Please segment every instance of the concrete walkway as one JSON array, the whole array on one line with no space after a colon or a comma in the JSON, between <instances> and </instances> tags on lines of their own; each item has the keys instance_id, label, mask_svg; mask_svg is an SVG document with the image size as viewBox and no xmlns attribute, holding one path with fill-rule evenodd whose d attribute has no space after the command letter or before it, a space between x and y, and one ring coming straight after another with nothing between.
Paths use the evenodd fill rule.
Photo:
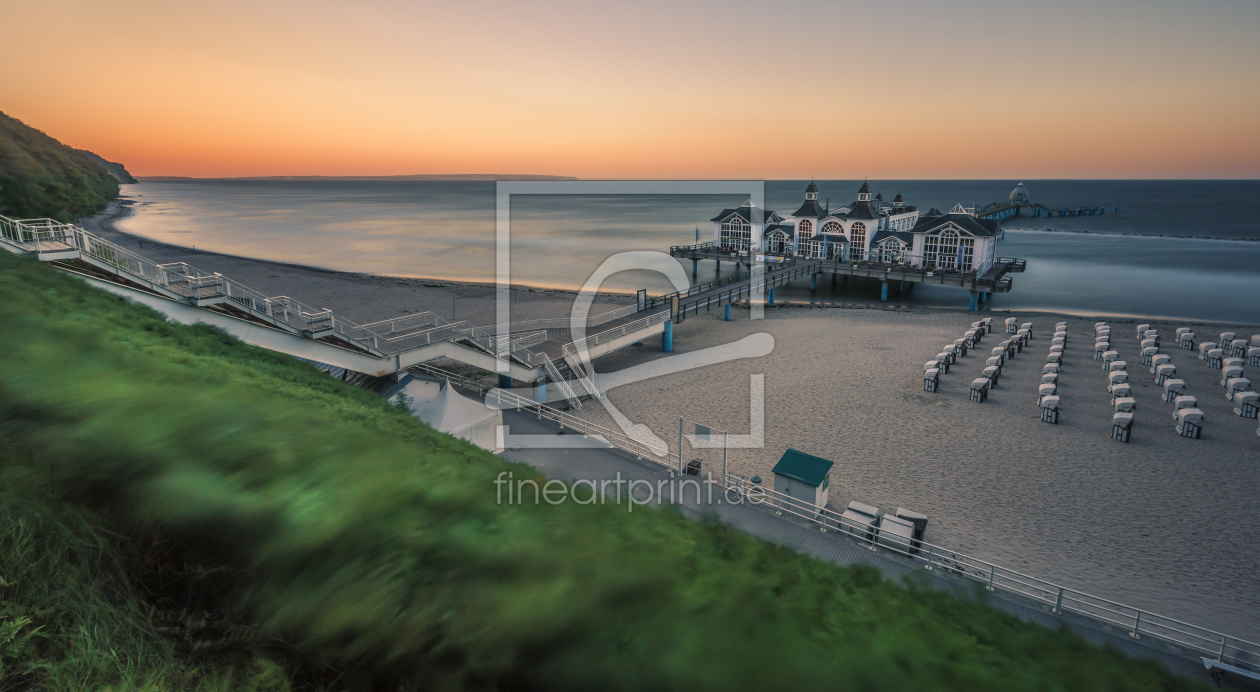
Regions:
<instances>
[{"instance_id":1,"label":"concrete walkway","mask_svg":"<svg viewBox=\"0 0 1260 692\"><path fill-rule=\"evenodd\" d=\"M969 598L980 592L976 582L937 570L928 571L910 558L885 550L874 550L835 531L822 532L818 528L775 514L773 508L725 502L717 481L710 495L703 487L699 503L690 485L685 498L673 503L689 516L711 515L726 524L754 536L837 565L865 564L878 568L887 579L915 573L926 575L925 583ZM505 450L502 457L531 465L550 478L570 482L579 480L602 481L618 479L650 483L652 487L668 487L671 471L649 460L637 460L616 449L601 449L599 442L559 428L553 421L539 420L529 413L506 410L503 419L517 448ZM1134 641L1126 631L1071 614L1061 617L1050 612L1048 606L1020 595L1000 591L987 595L990 604L1026 621L1054 629L1065 623L1093 645L1114 647L1129 655L1156 661L1175 673L1211 685L1215 683L1200 662L1153 641ZM1260 691L1260 684L1228 674L1221 682L1221 689ZM533 445L550 444L562 432L564 448L541 448ZM615 486L609 485L606 490L611 502ZM705 474L721 470L705 468Z\"/></svg>"}]
</instances>

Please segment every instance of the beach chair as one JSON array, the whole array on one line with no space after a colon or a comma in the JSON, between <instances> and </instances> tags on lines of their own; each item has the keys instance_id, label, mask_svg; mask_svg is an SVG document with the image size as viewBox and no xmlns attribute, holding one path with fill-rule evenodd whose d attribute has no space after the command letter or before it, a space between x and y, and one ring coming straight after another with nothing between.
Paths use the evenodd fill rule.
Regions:
<instances>
[{"instance_id":1,"label":"beach chair","mask_svg":"<svg viewBox=\"0 0 1260 692\"><path fill-rule=\"evenodd\" d=\"M1257 419L1260 412L1260 393L1253 391L1238 392L1234 398L1234 402L1235 406L1234 410L1235 414L1244 418Z\"/></svg>"},{"instance_id":2,"label":"beach chair","mask_svg":"<svg viewBox=\"0 0 1260 692\"><path fill-rule=\"evenodd\" d=\"M1260 347L1260 334L1255 334L1250 337L1250 345L1253 347Z\"/></svg>"},{"instance_id":3,"label":"beach chair","mask_svg":"<svg viewBox=\"0 0 1260 692\"><path fill-rule=\"evenodd\" d=\"M1157 354L1152 357L1150 372L1154 374L1157 370L1158 366L1170 363L1172 358L1165 354Z\"/></svg>"},{"instance_id":4,"label":"beach chair","mask_svg":"<svg viewBox=\"0 0 1260 692\"><path fill-rule=\"evenodd\" d=\"M1231 342L1231 345L1229 355L1236 358L1244 358L1247 356L1248 346L1245 342L1240 339L1236 339Z\"/></svg>"},{"instance_id":5,"label":"beach chair","mask_svg":"<svg viewBox=\"0 0 1260 692\"><path fill-rule=\"evenodd\" d=\"M1108 372L1120 371L1127 370L1127 362L1120 360L1114 360L1109 365Z\"/></svg>"},{"instance_id":6,"label":"beach chair","mask_svg":"<svg viewBox=\"0 0 1260 692\"><path fill-rule=\"evenodd\" d=\"M1207 351L1217 348L1217 342L1204 342L1199 345L1200 360L1206 360L1207 355Z\"/></svg>"},{"instance_id":7,"label":"beach chair","mask_svg":"<svg viewBox=\"0 0 1260 692\"><path fill-rule=\"evenodd\" d=\"M1113 385L1109 385L1112 395L1112 405L1114 406L1116 400L1120 398L1131 396L1131 391L1129 383L1120 383Z\"/></svg>"},{"instance_id":8,"label":"beach chair","mask_svg":"<svg viewBox=\"0 0 1260 692\"><path fill-rule=\"evenodd\" d=\"M1185 332L1178 335L1178 342L1182 350L1194 350L1194 342L1195 334L1192 332Z\"/></svg>"},{"instance_id":9,"label":"beach chair","mask_svg":"<svg viewBox=\"0 0 1260 692\"><path fill-rule=\"evenodd\" d=\"M965 357L967 353L968 348L966 343L966 339L959 339L954 342L954 347L959 357Z\"/></svg>"},{"instance_id":10,"label":"beach chair","mask_svg":"<svg viewBox=\"0 0 1260 692\"><path fill-rule=\"evenodd\" d=\"M1206 364L1211 369L1221 369L1223 364L1224 354L1223 349L1215 348L1208 351L1206 355Z\"/></svg>"},{"instance_id":11,"label":"beach chair","mask_svg":"<svg viewBox=\"0 0 1260 692\"><path fill-rule=\"evenodd\" d=\"M1052 338L1052 346L1057 346L1065 348L1066 344L1066 339L1063 337L1059 337L1055 336L1057 337Z\"/></svg>"},{"instance_id":12,"label":"beach chair","mask_svg":"<svg viewBox=\"0 0 1260 692\"><path fill-rule=\"evenodd\" d=\"M912 549L912 542L915 529L913 523L904 519L895 516L884 514L880 518L877 544L903 554L909 554Z\"/></svg>"},{"instance_id":13,"label":"beach chair","mask_svg":"<svg viewBox=\"0 0 1260 692\"><path fill-rule=\"evenodd\" d=\"M1162 385L1164 392L1161 396L1162 400L1169 403L1175 403L1176 398L1185 388L1186 384L1184 380L1180 379L1170 379L1165 381Z\"/></svg>"},{"instance_id":14,"label":"beach chair","mask_svg":"<svg viewBox=\"0 0 1260 692\"><path fill-rule=\"evenodd\" d=\"M991 357L986 360L985 367L997 367L999 375L1001 374L1002 365L1002 361L1000 357Z\"/></svg>"},{"instance_id":15,"label":"beach chair","mask_svg":"<svg viewBox=\"0 0 1260 692\"><path fill-rule=\"evenodd\" d=\"M1147 324L1138 324L1136 328L1136 338L1140 340L1145 332L1150 329L1151 325Z\"/></svg>"},{"instance_id":16,"label":"beach chair","mask_svg":"<svg viewBox=\"0 0 1260 692\"><path fill-rule=\"evenodd\" d=\"M1058 424L1059 420L1060 396L1049 396L1039 400L1039 407L1041 411L1041 421L1053 424Z\"/></svg>"},{"instance_id":17,"label":"beach chair","mask_svg":"<svg viewBox=\"0 0 1260 692\"><path fill-rule=\"evenodd\" d=\"M939 388L939 377L940 373L939 369L933 368L924 371L924 391L930 393L936 393Z\"/></svg>"},{"instance_id":18,"label":"beach chair","mask_svg":"<svg viewBox=\"0 0 1260 692\"><path fill-rule=\"evenodd\" d=\"M985 325L987 331L992 331L992 322L993 318L989 317L985 317L987 318L982 318L981 322Z\"/></svg>"},{"instance_id":19,"label":"beach chair","mask_svg":"<svg viewBox=\"0 0 1260 692\"><path fill-rule=\"evenodd\" d=\"M1067 322L1057 322L1055 328L1056 326L1056 331L1065 331L1067 327Z\"/></svg>"},{"instance_id":20,"label":"beach chair","mask_svg":"<svg viewBox=\"0 0 1260 692\"><path fill-rule=\"evenodd\" d=\"M1129 443L1134 418L1132 412L1116 412L1113 416L1112 439L1125 443Z\"/></svg>"},{"instance_id":21,"label":"beach chair","mask_svg":"<svg viewBox=\"0 0 1260 692\"><path fill-rule=\"evenodd\" d=\"M1043 368L1043 375L1048 374L1056 374L1061 372L1061 368L1058 362L1054 361L1046 364Z\"/></svg>"},{"instance_id":22,"label":"beach chair","mask_svg":"<svg viewBox=\"0 0 1260 692\"><path fill-rule=\"evenodd\" d=\"M1194 439L1200 439L1202 426L1204 415L1200 409L1193 408L1177 410L1177 423L1175 430L1183 437Z\"/></svg>"},{"instance_id":23,"label":"beach chair","mask_svg":"<svg viewBox=\"0 0 1260 692\"><path fill-rule=\"evenodd\" d=\"M1100 362L1103 358L1103 353L1109 350L1110 346L1108 343L1103 342L1101 343L1096 343L1094 348L1095 352L1095 360Z\"/></svg>"},{"instance_id":24,"label":"beach chair","mask_svg":"<svg viewBox=\"0 0 1260 692\"><path fill-rule=\"evenodd\" d=\"M1030 323L1023 323L1019 326L1021 330L1026 330L1031 338L1032 331L1033 327L1033 323L1029 322Z\"/></svg>"},{"instance_id":25,"label":"beach chair","mask_svg":"<svg viewBox=\"0 0 1260 692\"><path fill-rule=\"evenodd\" d=\"M1143 365L1148 366L1153 365L1153 359L1158 353L1158 348L1154 346L1150 346L1142 349L1142 353Z\"/></svg>"},{"instance_id":26,"label":"beach chair","mask_svg":"<svg viewBox=\"0 0 1260 692\"><path fill-rule=\"evenodd\" d=\"M1096 331L1099 329L1107 326L1107 322L1103 321L1105 322L1096 322L1094 326L1094 327Z\"/></svg>"},{"instance_id":27,"label":"beach chair","mask_svg":"<svg viewBox=\"0 0 1260 692\"><path fill-rule=\"evenodd\" d=\"M1249 347L1247 353L1248 364L1253 367L1260 367L1260 347Z\"/></svg>"},{"instance_id":28,"label":"beach chair","mask_svg":"<svg viewBox=\"0 0 1260 692\"><path fill-rule=\"evenodd\" d=\"M1118 359L1119 355L1118 351L1112 350L1106 350L1102 355L1103 366L1104 371L1108 370L1110 363L1115 361Z\"/></svg>"},{"instance_id":29,"label":"beach chair","mask_svg":"<svg viewBox=\"0 0 1260 692\"><path fill-rule=\"evenodd\" d=\"M1188 333L1192 331L1192 328L1187 327L1176 328L1175 333L1179 340L1183 334ZM1141 333L1140 327L1138 332Z\"/></svg>"},{"instance_id":30,"label":"beach chair","mask_svg":"<svg viewBox=\"0 0 1260 692\"><path fill-rule=\"evenodd\" d=\"M1249 391L1251 387L1248 379L1241 377L1228 379L1226 386L1226 399L1232 401L1239 394L1243 392Z\"/></svg>"},{"instance_id":31,"label":"beach chair","mask_svg":"<svg viewBox=\"0 0 1260 692\"><path fill-rule=\"evenodd\" d=\"M982 377L973 380L971 388L970 400L974 402L984 402L987 398L987 393L991 382L988 378Z\"/></svg>"},{"instance_id":32,"label":"beach chair","mask_svg":"<svg viewBox=\"0 0 1260 692\"><path fill-rule=\"evenodd\" d=\"M1184 395L1174 397L1174 406L1173 417L1176 418L1176 411L1179 410L1189 408L1198 408L1197 398L1193 396Z\"/></svg>"},{"instance_id":33,"label":"beach chair","mask_svg":"<svg viewBox=\"0 0 1260 692\"><path fill-rule=\"evenodd\" d=\"M1124 385L1128 388L1129 382L1127 371L1120 370L1109 373L1108 378L1108 390L1114 397L1116 393L1116 388L1120 385Z\"/></svg>"},{"instance_id":34,"label":"beach chair","mask_svg":"<svg viewBox=\"0 0 1260 692\"><path fill-rule=\"evenodd\" d=\"M1139 347L1145 350L1147 348L1154 348L1158 350L1159 344L1153 339L1145 339L1140 342Z\"/></svg>"},{"instance_id":35,"label":"beach chair","mask_svg":"<svg viewBox=\"0 0 1260 692\"><path fill-rule=\"evenodd\" d=\"M974 348L979 339L975 330L969 330L964 336L967 348L970 349Z\"/></svg>"},{"instance_id":36,"label":"beach chair","mask_svg":"<svg viewBox=\"0 0 1260 692\"><path fill-rule=\"evenodd\" d=\"M1064 330L1059 330L1053 333L1053 338L1063 338L1065 343L1067 339L1068 333Z\"/></svg>"},{"instance_id":37,"label":"beach chair","mask_svg":"<svg viewBox=\"0 0 1260 692\"><path fill-rule=\"evenodd\" d=\"M949 362L951 354L947 352L943 352L936 355L937 367L941 370L942 374L949 374L950 364Z\"/></svg>"},{"instance_id":38,"label":"beach chair","mask_svg":"<svg viewBox=\"0 0 1260 692\"><path fill-rule=\"evenodd\" d=\"M1047 362L1052 364L1061 365L1062 360L1062 356L1061 352L1051 352L1047 357ZM1058 373L1058 370L1054 371Z\"/></svg>"},{"instance_id":39,"label":"beach chair","mask_svg":"<svg viewBox=\"0 0 1260 692\"><path fill-rule=\"evenodd\" d=\"M1057 386L1058 374L1057 373L1043 373L1041 380L1041 384L1056 384Z\"/></svg>"},{"instance_id":40,"label":"beach chair","mask_svg":"<svg viewBox=\"0 0 1260 692\"><path fill-rule=\"evenodd\" d=\"M1006 348L999 346L991 349L991 357L997 357L1001 359L999 365L1004 364L1005 360L1006 352Z\"/></svg>"},{"instance_id":41,"label":"beach chair","mask_svg":"<svg viewBox=\"0 0 1260 692\"><path fill-rule=\"evenodd\" d=\"M1224 386L1225 381L1231 377L1242 377L1243 361L1239 358L1224 358L1221 365L1222 373L1222 379L1220 384Z\"/></svg>"},{"instance_id":42,"label":"beach chair","mask_svg":"<svg viewBox=\"0 0 1260 692\"><path fill-rule=\"evenodd\" d=\"M1007 318L1005 322L1008 333L1013 334L1017 332L1018 328L1018 322L1017 318Z\"/></svg>"},{"instance_id":43,"label":"beach chair","mask_svg":"<svg viewBox=\"0 0 1260 692\"><path fill-rule=\"evenodd\" d=\"M1053 382L1048 384L1041 384L1038 388L1038 403L1040 403L1044 397L1058 394L1057 393L1057 386Z\"/></svg>"},{"instance_id":44,"label":"beach chair","mask_svg":"<svg viewBox=\"0 0 1260 692\"><path fill-rule=\"evenodd\" d=\"M1220 348L1225 349L1230 347L1235 337L1235 332L1222 332L1220 336L1218 344Z\"/></svg>"},{"instance_id":45,"label":"beach chair","mask_svg":"<svg viewBox=\"0 0 1260 692\"><path fill-rule=\"evenodd\" d=\"M840 530L869 542L874 540L879 521L879 510L872 506L854 501L850 503L841 516L839 523Z\"/></svg>"},{"instance_id":46,"label":"beach chair","mask_svg":"<svg viewBox=\"0 0 1260 692\"><path fill-rule=\"evenodd\" d=\"M895 516L900 519L910 522L914 526L910 553L918 553L928 524L928 516L899 507L896 511Z\"/></svg>"},{"instance_id":47,"label":"beach chair","mask_svg":"<svg viewBox=\"0 0 1260 692\"><path fill-rule=\"evenodd\" d=\"M1006 349L1006 359L1014 359L1015 355L1019 351L1018 341L1013 339L1002 342L1002 346Z\"/></svg>"},{"instance_id":48,"label":"beach chair","mask_svg":"<svg viewBox=\"0 0 1260 692\"><path fill-rule=\"evenodd\" d=\"M947 355L950 365L956 364L958 355L953 343L945 346L942 352Z\"/></svg>"},{"instance_id":49,"label":"beach chair","mask_svg":"<svg viewBox=\"0 0 1260 692\"><path fill-rule=\"evenodd\" d=\"M1175 376L1176 372L1176 367L1170 363L1169 363L1158 366L1156 376L1156 383L1161 386L1167 380Z\"/></svg>"}]
</instances>

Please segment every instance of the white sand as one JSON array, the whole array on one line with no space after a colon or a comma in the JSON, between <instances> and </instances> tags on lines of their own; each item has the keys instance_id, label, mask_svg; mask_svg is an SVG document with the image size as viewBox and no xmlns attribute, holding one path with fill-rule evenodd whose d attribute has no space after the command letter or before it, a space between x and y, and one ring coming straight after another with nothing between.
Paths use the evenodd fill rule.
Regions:
<instances>
[{"instance_id":1,"label":"white sand","mask_svg":"<svg viewBox=\"0 0 1260 692\"><path fill-rule=\"evenodd\" d=\"M1039 577L1238 636L1260 640L1260 501L1260 441L1257 421L1237 418L1218 383L1220 371L1209 371L1195 353L1166 346L1179 324L1153 324L1165 337L1165 349L1207 416L1203 439L1189 440L1176 435L1170 408L1138 354L1134 322L1113 322L1113 345L1127 362L1137 407L1131 444L1110 440L1111 413L1106 374L1093 358L1093 320L1024 314L1019 321L1034 321L1034 341L1004 368L1000 383L983 405L968 401L969 386L1000 337L994 333L944 377L939 394L922 392L921 365L959 337L978 316L964 312L789 308L767 311L767 319L753 322L742 309L731 324L712 318L690 319L675 328L675 354L711 347L763 331L775 336L776 348L765 358L735 361L613 388L608 397L635 423L645 423L675 449L679 415L739 434L749 434L749 375L765 373L765 449L731 451L731 470L768 479L778 458L789 446L836 461L830 495L833 507L856 499L890 512L901 506L929 515L929 540ZM1070 336L1058 389L1064 405L1059 426L1041 422L1035 400L1054 323L1068 321ZM662 357L659 338L597 360L599 371L614 371ZM602 425L615 425L596 405L586 404L582 416ZM1218 325L1193 325L1201 339L1224 330ZM720 454L688 452L688 458L701 457L720 470ZM995 324L1010 315L995 313Z\"/></svg>"}]
</instances>

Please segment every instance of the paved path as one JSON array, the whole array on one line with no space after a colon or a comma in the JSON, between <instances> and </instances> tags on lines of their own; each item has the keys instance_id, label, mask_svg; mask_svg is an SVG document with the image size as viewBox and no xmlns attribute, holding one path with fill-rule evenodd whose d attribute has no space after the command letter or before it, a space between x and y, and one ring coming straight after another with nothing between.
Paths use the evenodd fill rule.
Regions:
<instances>
[{"instance_id":1,"label":"paved path","mask_svg":"<svg viewBox=\"0 0 1260 692\"><path fill-rule=\"evenodd\" d=\"M690 486L684 500L676 503L685 514L696 516L706 514L754 536L837 565L863 564L877 567L885 577L897 578L915 572L927 575L927 584L963 595L976 594L975 582L936 571L928 572L908 558L885 550L875 551L834 531L827 532L775 515L771 508L724 502L717 483L711 495L703 492L698 503ZM621 479L651 483L654 487L671 478L668 469L647 460L637 461L616 450L597 448L598 442L570 432L562 436L568 448L530 448L544 438L555 439L561 430L554 422L536 419L532 414L508 410L504 412L504 422L512 436L530 435L538 438L515 438L524 448L504 451L504 458L529 464L549 477L565 481ZM1212 679L1200 663L1160 648L1158 643L1136 642L1124 632L1073 615L1066 618L1054 615L1044 605L1016 594L999 592L990 597L990 604L1024 620L1054 629L1064 622L1093 645L1110 645L1130 655L1155 660L1177 674L1212 685ZM1260 691L1260 685L1229 674L1222 683L1222 689Z\"/></svg>"}]
</instances>

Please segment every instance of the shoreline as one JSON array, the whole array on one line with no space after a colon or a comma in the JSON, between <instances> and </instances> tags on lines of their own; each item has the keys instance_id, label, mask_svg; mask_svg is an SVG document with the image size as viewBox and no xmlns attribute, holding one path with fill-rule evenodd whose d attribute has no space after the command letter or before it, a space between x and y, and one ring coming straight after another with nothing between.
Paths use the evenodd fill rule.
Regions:
<instances>
[{"instance_id":1,"label":"shoreline","mask_svg":"<svg viewBox=\"0 0 1260 692\"><path fill-rule=\"evenodd\" d=\"M185 262L204 270L217 272L270 295L289 295L305 303L317 306L321 300L332 302L324 286L339 297L355 299L322 305L355 320L366 310L372 317L368 322L415 312L398 305L396 291L411 289L412 297L440 316L445 308L453 319L474 319L460 314L466 307L486 321L477 324L494 324L493 298L482 294L498 291L494 283L365 273L217 252L155 240L120 230L115 222L132 214L139 201L129 196L119 196L100 213L80 219L79 224L87 230L160 263ZM1036 309L986 310L976 311L977 318L988 315L1110 319L1118 322L1148 320L1173 321L1196 325L1223 325L1242 329L1260 326L1252 323L1193 320L1160 315L1137 315L1100 312L1080 313ZM513 303L518 306L523 295L536 306L525 310L530 317L513 316L513 320L545 318L567 313L578 290L512 284ZM787 299L766 310L795 309L873 310L933 314L969 313L968 309L925 305L874 302L820 301L808 303ZM612 309L631 302L635 294L601 290L594 305ZM544 304L549 305L549 314L538 314ZM271 278L283 278L286 282L271 282ZM387 310L391 306L400 308L398 312ZM1010 229L1022 233L1029 229Z\"/></svg>"}]
</instances>

